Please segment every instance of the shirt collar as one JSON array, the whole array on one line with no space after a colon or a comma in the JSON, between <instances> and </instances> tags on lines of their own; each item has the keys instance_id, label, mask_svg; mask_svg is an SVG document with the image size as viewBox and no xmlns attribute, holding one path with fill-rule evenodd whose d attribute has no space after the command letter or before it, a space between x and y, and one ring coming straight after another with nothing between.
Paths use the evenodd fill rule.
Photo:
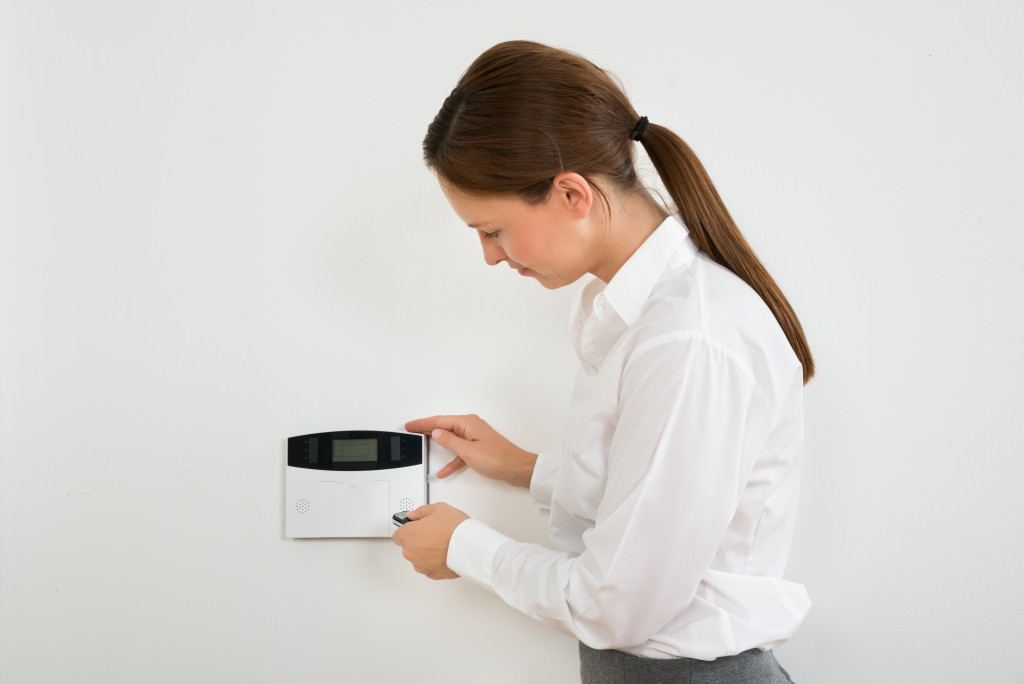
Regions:
<instances>
[{"instance_id":1,"label":"shirt collar","mask_svg":"<svg viewBox=\"0 0 1024 684\"><path fill-rule=\"evenodd\" d=\"M669 215L623 265L604 289L602 293L607 302L628 326L632 326L638 319L656 284L681 247L687 247L691 257L696 254L696 247L688 237L688 231L678 215Z\"/></svg>"}]
</instances>

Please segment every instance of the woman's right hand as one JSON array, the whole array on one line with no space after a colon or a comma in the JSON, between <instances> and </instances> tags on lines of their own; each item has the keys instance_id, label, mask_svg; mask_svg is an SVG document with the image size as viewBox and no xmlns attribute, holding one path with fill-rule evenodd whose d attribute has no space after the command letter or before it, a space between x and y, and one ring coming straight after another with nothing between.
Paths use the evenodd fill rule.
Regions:
<instances>
[{"instance_id":1,"label":"woman's right hand","mask_svg":"<svg viewBox=\"0 0 1024 684\"><path fill-rule=\"evenodd\" d=\"M529 487L537 455L517 447L497 432L476 415L437 416L410 421L405 425L406 431L427 434L441 446L454 452L458 456L437 473L437 478L444 478L468 465L472 469L487 477L503 481L516 486Z\"/></svg>"}]
</instances>

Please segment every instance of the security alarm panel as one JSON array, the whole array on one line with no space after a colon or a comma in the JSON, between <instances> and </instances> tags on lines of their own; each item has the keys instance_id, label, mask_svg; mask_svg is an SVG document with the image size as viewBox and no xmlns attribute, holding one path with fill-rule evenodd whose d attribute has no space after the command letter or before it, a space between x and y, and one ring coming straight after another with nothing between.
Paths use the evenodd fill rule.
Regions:
<instances>
[{"instance_id":1,"label":"security alarm panel","mask_svg":"<svg viewBox=\"0 0 1024 684\"><path fill-rule=\"evenodd\" d=\"M356 430L317 433L288 438L286 475L285 530L288 538L347 537L390 537L395 528L393 518L396 513L412 510L428 502L427 483L428 453L426 436L414 433Z\"/></svg>"}]
</instances>

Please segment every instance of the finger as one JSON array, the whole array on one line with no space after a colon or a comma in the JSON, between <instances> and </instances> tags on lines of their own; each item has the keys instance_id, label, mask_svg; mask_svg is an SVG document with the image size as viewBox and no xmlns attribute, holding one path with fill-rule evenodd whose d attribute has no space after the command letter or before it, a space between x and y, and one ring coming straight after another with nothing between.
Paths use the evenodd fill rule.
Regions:
<instances>
[{"instance_id":1,"label":"finger","mask_svg":"<svg viewBox=\"0 0 1024 684\"><path fill-rule=\"evenodd\" d=\"M466 464L461 457L456 457L442 468L437 474L437 478L442 479L466 467Z\"/></svg>"},{"instance_id":2,"label":"finger","mask_svg":"<svg viewBox=\"0 0 1024 684\"><path fill-rule=\"evenodd\" d=\"M475 442L464 438L452 432L439 428L435 428L430 434L431 439L441 446L461 456L468 453L471 454L475 453Z\"/></svg>"},{"instance_id":3,"label":"finger","mask_svg":"<svg viewBox=\"0 0 1024 684\"><path fill-rule=\"evenodd\" d=\"M408 432L428 434L434 429L439 428L451 431L456 429L456 427L461 421L462 416L450 416L440 415L413 420L406 423L405 428Z\"/></svg>"},{"instance_id":4,"label":"finger","mask_svg":"<svg viewBox=\"0 0 1024 684\"><path fill-rule=\"evenodd\" d=\"M406 513L407 520L413 521L421 519L430 513L433 508L434 504L426 504Z\"/></svg>"},{"instance_id":5,"label":"finger","mask_svg":"<svg viewBox=\"0 0 1024 684\"><path fill-rule=\"evenodd\" d=\"M422 418L407 422L404 427L407 432L427 434L438 425L436 425L438 416Z\"/></svg>"}]
</instances>

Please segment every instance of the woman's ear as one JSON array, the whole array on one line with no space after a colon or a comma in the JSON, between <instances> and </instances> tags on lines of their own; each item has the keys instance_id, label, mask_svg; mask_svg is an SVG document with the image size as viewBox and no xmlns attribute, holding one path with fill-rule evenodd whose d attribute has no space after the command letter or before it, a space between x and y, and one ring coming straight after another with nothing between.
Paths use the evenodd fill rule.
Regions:
<instances>
[{"instance_id":1,"label":"woman's ear","mask_svg":"<svg viewBox=\"0 0 1024 684\"><path fill-rule=\"evenodd\" d=\"M594 188L584 177L577 173L571 172L557 174L553 180L552 187L552 200L556 202L559 207L567 211L576 219L586 218L589 214L594 202Z\"/></svg>"}]
</instances>

